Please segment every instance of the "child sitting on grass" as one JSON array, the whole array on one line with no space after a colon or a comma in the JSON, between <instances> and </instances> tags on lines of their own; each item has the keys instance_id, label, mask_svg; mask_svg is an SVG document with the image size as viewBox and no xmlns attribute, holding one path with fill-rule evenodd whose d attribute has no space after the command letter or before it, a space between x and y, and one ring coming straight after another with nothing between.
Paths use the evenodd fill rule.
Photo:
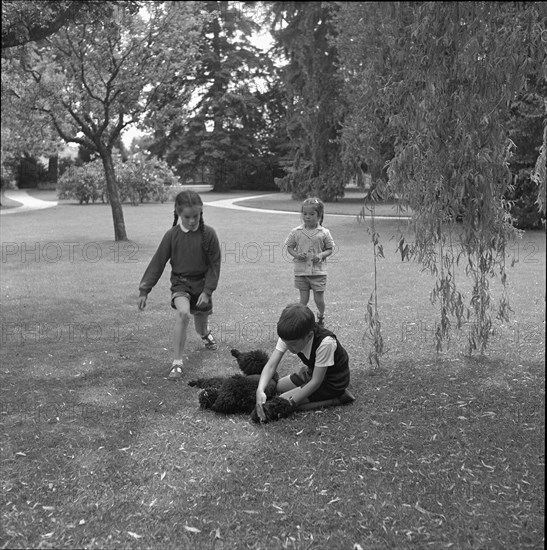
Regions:
<instances>
[{"instance_id":1,"label":"child sitting on grass","mask_svg":"<svg viewBox=\"0 0 547 550\"><path fill-rule=\"evenodd\" d=\"M279 338L275 349L265 366L262 372L256 393L256 415L261 422L269 421L268 415L265 389L275 373L280 362L287 350L297 355L304 365L299 372L282 378L278 381L276 390L278 395L289 402L296 409L308 409L331 405L351 403L355 398L347 390L350 381L349 356L338 340L335 334L316 323L314 314L306 305L295 303L287 306L282 312L277 325L277 330Z\"/></svg>"}]
</instances>

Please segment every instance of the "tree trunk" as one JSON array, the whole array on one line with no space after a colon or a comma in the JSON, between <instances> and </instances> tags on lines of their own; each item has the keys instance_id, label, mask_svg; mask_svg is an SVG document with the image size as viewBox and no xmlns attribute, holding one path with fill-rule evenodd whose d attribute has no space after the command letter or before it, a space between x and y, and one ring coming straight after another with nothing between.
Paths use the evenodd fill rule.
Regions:
<instances>
[{"instance_id":1,"label":"tree trunk","mask_svg":"<svg viewBox=\"0 0 547 550\"><path fill-rule=\"evenodd\" d=\"M58 172L59 158L58 154L49 156L48 162L48 182L57 183L58 179Z\"/></svg>"},{"instance_id":2,"label":"tree trunk","mask_svg":"<svg viewBox=\"0 0 547 550\"><path fill-rule=\"evenodd\" d=\"M113 163L112 153L112 149L105 148L100 151L100 154L102 159L105 172L106 184L109 202L112 210L114 229L115 241L123 241L128 240L126 233L123 211Z\"/></svg>"}]
</instances>

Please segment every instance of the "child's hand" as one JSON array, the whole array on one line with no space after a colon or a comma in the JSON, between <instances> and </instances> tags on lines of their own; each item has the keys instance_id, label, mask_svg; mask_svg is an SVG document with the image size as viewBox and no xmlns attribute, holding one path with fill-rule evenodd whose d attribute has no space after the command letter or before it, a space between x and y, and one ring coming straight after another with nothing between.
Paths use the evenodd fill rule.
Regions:
<instances>
[{"instance_id":1,"label":"child's hand","mask_svg":"<svg viewBox=\"0 0 547 550\"><path fill-rule=\"evenodd\" d=\"M145 296L141 296L140 298L139 296L138 308L140 311L144 310L144 309L146 306L147 297Z\"/></svg>"},{"instance_id":2,"label":"child's hand","mask_svg":"<svg viewBox=\"0 0 547 550\"><path fill-rule=\"evenodd\" d=\"M322 259L321 255L314 255L312 259L312 261L315 265L316 264L322 261L323 257Z\"/></svg>"},{"instance_id":3,"label":"child's hand","mask_svg":"<svg viewBox=\"0 0 547 550\"><path fill-rule=\"evenodd\" d=\"M307 259L307 254L302 252L297 255L297 259L301 261L306 261Z\"/></svg>"},{"instance_id":4,"label":"child's hand","mask_svg":"<svg viewBox=\"0 0 547 550\"><path fill-rule=\"evenodd\" d=\"M199 297L197 301L197 307L201 309L202 308L206 307L209 303L210 299L209 295L204 292L202 292Z\"/></svg>"},{"instance_id":5,"label":"child's hand","mask_svg":"<svg viewBox=\"0 0 547 550\"><path fill-rule=\"evenodd\" d=\"M257 390L256 395L256 411L257 415L261 422L265 422L266 420L266 416L263 409L263 406L266 401L266 396L265 392L264 392Z\"/></svg>"}]
</instances>

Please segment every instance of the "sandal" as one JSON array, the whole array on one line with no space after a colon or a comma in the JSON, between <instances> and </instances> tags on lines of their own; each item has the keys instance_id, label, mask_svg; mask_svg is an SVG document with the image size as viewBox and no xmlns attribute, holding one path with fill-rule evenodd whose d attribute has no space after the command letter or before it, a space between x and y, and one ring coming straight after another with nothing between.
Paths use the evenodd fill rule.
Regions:
<instances>
[{"instance_id":1,"label":"sandal","mask_svg":"<svg viewBox=\"0 0 547 550\"><path fill-rule=\"evenodd\" d=\"M205 347L209 350L214 351L218 349L218 345L214 339L210 331L207 335L202 337L202 339L205 343Z\"/></svg>"},{"instance_id":2,"label":"sandal","mask_svg":"<svg viewBox=\"0 0 547 550\"><path fill-rule=\"evenodd\" d=\"M182 366L178 365L174 365L171 369L168 375L168 379L174 380L182 378L183 373L182 370Z\"/></svg>"}]
</instances>

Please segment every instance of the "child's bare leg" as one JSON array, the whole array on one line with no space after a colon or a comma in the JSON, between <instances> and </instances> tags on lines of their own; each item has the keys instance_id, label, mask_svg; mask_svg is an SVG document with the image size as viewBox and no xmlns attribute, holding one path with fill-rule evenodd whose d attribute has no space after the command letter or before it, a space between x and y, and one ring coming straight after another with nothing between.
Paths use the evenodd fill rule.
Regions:
<instances>
[{"instance_id":1,"label":"child's bare leg","mask_svg":"<svg viewBox=\"0 0 547 550\"><path fill-rule=\"evenodd\" d=\"M294 397L294 394L297 393L297 390L300 390L300 386L295 385L292 381L290 375L280 379L277 384L276 391L279 396L285 399L289 400L290 397ZM310 402L308 398L303 399L299 400L298 404Z\"/></svg>"},{"instance_id":2,"label":"child's bare leg","mask_svg":"<svg viewBox=\"0 0 547 550\"><path fill-rule=\"evenodd\" d=\"M205 344L206 348L210 350L214 350L218 349L218 345L210 333L208 325L208 321L209 313L196 313L194 316L195 328L197 333L201 337Z\"/></svg>"},{"instance_id":3,"label":"child's bare leg","mask_svg":"<svg viewBox=\"0 0 547 550\"><path fill-rule=\"evenodd\" d=\"M324 291L314 291L314 299L316 306L318 310L318 316L320 320L324 317L325 307L324 295Z\"/></svg>"},{"instance_id":4,"label":"child's bare leg","mask_svg":"<svg viewBox=\"0 0 547 550\"><path fill-rule=\"evenodd\" d=\"M188 298L184 297L178 297L173 301L176 308L176 318L174 330L174 360L182 360L186 342L187 333L187 329L190 319L190 304Z\"/></svg>"},{"instance_id":5,"label":"child's bare leg","mask_svg":"<svg viewBox=\"0 0 547 550\"><path fill-rule=\"evenodd\" d=\"M279 394L284 394L284 393L299 387L294 384L291 379L290 375L289 375L279 379L279 380L276 387L276 392Z\"/></svg>"},{"instance_id":6,"label":"child's bare leg","mask_svg":"<svg viewBox=\"0 0 547 550\"><path fill-rule=\"evenodd\" d=\"M208 333L208 314L201 314L197 313L199 314L194 315L194 321L195 329L197 333L200 337L206 336Z\"/></svg>"},{"instance_id":7,"label":"child's bare leg","mask_svg":"<svg viewBox=\"0 0 547 550\"><path fill-rule=\"evenodd\" d=\"M310 293L310 291L308 290L300 290L300 304L305 305L307 305L309 301Z\"/></svg>"}]
</instances>

